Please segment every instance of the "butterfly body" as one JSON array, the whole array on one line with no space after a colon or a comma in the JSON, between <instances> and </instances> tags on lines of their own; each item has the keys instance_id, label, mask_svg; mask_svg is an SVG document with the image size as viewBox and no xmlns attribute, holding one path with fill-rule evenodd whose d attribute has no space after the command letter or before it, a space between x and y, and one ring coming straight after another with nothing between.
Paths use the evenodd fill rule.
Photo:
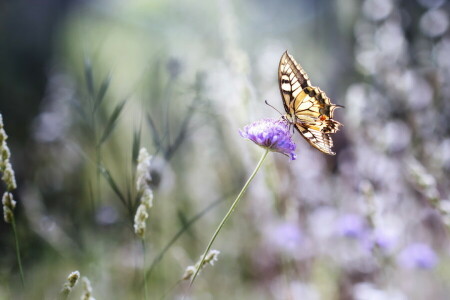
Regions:
<instances>
[{"instance_id":1,"label":"butterfly body","mask_svg":"<svg viewBox=\"0 0 450 300\"><path fill-rule=\"evenodd\" d=\"M314 147L327 154L334 155L335 153L331 150L333 142L329 134L337 132L342 124L332 119L335 108L342 106L331 103L331 101L320 88L312 86L307 74L287 51L281 56L278 73L279 85L286 114L284 118L297 129L302 136Z\"/></svg>"}]
</instances>

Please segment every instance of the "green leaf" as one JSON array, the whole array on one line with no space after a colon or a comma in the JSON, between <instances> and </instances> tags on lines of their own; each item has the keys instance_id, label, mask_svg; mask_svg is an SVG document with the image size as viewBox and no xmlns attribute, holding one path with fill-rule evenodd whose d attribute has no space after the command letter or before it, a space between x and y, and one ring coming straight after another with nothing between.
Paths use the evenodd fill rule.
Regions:
<instances>
[{"instance_id":1,"label":"green leaf","mask_svg":"<svg viewBox=\"0 0 450 300\"><path fill-rule=\"evenodd\" d=\"M160 146L162 147L161 143L161 139L152 118L151 118L150 114L147 114L147 120L149 125L152 132L152 136L154 145L156 149L160 148Z\"/></svg>"},{"instance_id":2,"label":"green leaf","mask_svg":"<svg viewBox=\"0 0 450 300\"><path fill-rule=\"evenodd\" d=\"M186 216L183 211L179 210L177 212L177 216L181 224L181 227L184 228L188 228L189 226L189 221L187 217ZM195 237L194 236L192 232L188 232L191 237Z\"/></svg>"},{"instance_id":3,"label":"green leaf","mask_svg":"<svg viewBox=\"0 0 450 300\"><path fill-rule=\"evenodd\" d=\"M111 75L109 73L108 76L104 79L102 83L99 91L97 95L96 100L94 104L94 112L100 106L105 97L107 91L109 87L111 79Z\"/></svg>"},{"instance_id":4,"label":"green leaf","mask_svg":"<svg viewBox=\"0 0 450 300\"><path fill-rule=\"evenodd\" d=\"M151 274L156 266L163 258L166 253L172 246L191 226L205 215L219 204L223 202L228 199L228 196L224 196L211 203L201 211L194 216L188 220L186 220L185 224L179 229L171 239L153 260L150 266L146 272L147 279L149 279ZM234 194L235 192L231 193Z\"/></svg>"},{"instance_id":5,"label":"green leaf","mask_svg":"<svg viewBox=\"0 0 450 300\"><path fill-rule=\"evenodd\" d=\"M111 134L117 123L118 118L123 109L125 104L126 104L126 100L116 105L116 106L107 123L101 138L99 142L99 145L103 144Z\"/></svg>"},{"instance_id":6,"label":"green leaf","mask_svg":"<svg viewBox=\"0 0 450 300\"><path fill-rule=\"evenodd\" d=\"M103 166L99 166L99 170L100 172L103 176L114 192L119 198L123 204L127 207L127 204L126 199L122 193L121 192L118 186L108 170L104 167Z\"/></svg>"},{"instance_id":7,"label":"green leaf","mask_svg":"<svg viewBox=\"0 0 450 300\"><path fill-rule=\"evenodd\" d=\"M142 127L140 125L139 130L135 130L133 135L132 154L132 164L134 167L137 163L137 159L139 154L141 138L141 131Z\"/></svg>"},{"instance_id":8,"label":"green leaf","mask_svg":"<svg viewBox=\"0 0 450 300\"><path fill-rule=\"evenodd\" d=\"M93 99L94 95L94 82L92 69L92 65L89 59L89 58L86 57L84 61L84 67L85 77L87 88L89 94Z\"/></svg>"}]
</instances>

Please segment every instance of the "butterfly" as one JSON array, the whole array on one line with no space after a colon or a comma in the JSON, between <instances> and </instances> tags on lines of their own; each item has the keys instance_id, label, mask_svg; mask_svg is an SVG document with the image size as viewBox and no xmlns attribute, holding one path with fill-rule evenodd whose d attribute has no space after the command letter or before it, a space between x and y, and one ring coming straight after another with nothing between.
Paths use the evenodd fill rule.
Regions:
<instances>
[{"instance_id":1,"label":"butterfly","mask_svg":"<svg viewBox=\"0 0 450 300\"><path fill-rule=\"evenodd\" d=\"M342 124L332 118L335 109L342 106L331 103L331 101L320 88L312 86L308 76L302 68L286 50L280 60L278 72L278 80L285 110L287 114L283 117L298 130L301 135L314 147L326 154L336 155L331 149L333 144L330 134L337 132Z\"/></svg>"}]
</instances>

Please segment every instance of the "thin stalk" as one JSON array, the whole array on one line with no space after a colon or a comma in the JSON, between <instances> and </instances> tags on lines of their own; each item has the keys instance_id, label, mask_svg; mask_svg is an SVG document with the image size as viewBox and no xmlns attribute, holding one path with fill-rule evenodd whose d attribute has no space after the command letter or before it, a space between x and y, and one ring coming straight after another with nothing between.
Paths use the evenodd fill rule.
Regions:
<instances>
[{"instance_id":1,"label":"thin stalk","mask_svg":"<svg viewBox=\"0 0 450 300\"><path fill-rule=\"evenodd\" d=\"M16 252L17 260L19 268L21 280L23 287L25 287L25 283L24 278L22 264L21 260L20 251L19 241L17 233L15 221L15 217L13 215L12 222L12 226L15 239L16 248Z\"/></svg>"},{"instance_id":2,"label":"thin stalk","mask_svg":"<svg viewBox=\"0 0 450 300\"><path fill-rule=\"evenodd\" d=\"M146 263L146 254L145 239L142 240L143 258L143 267L144 291L144 299L148 300L148 291L147 280Z\"/></svg>"},{"instance_id":3,"label":"thin stalk","mask_svg":"<svg viewBox=\"0 0 450 300\"><path fill-rule=\"evenodd\" d=\"M213 243L215 240L218 234L234 210L251 182L254 178L261 166L268 154L270 150L266 150L260 159L256 167L251 175L234 201L227 213L224 217L214 233L203 255L202 259L199 264L190 282L190 286L192 286L200 270L204 263L206 256L211 248Z\"/></svg>"}]
</instances>

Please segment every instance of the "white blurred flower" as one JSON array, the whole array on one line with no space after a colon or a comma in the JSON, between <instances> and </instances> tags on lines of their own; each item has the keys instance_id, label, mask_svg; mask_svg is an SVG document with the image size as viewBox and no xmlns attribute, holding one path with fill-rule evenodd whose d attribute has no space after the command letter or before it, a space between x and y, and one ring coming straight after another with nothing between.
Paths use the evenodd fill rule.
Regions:
<instances>
[{"instance_id":1,"label":"white blurred flower","mask_svg":"<svg viewBox=\"0 0 450 300\"><path fill-rule=\"evenodd\" d=\"M151 157L146 149L147 148L141 148L139 153L138 160L136 175L136 188L138 192L143 192L148 186L148 184L151 180L151 176L150 172L151 162L152 157Z\"/></svg>"},{"instance_id":2,"label":"white blurred flower","mask_svg":"<svg viewBox=\"0 0 450 300\"><path fill-rule=\"evenodd\" d=\"M393 8L393 5L391 0L366 0L363 4L362 8L363 10L364 15L369 19L373 20L374 21L380 21L386 18L391 12Z\"/></svg>"},{"instance_id":3,"label":"white blurred flower","mask_svg":"<svg viewBox=\"0 0 450 300\"><path fill-rule=\"evenodd\" d=\"M275 225L268 226L265 232L266 237L268 244L272 246L281 251L292 253L298 252L303 241L303 236L299 227L297 224L287 222L283 222Z\"/></svg>"},{"instance_id":4,"label":"white blurred flower","mask_svg":"<svg viewBox=\"0 0 450 300\"><path fill-rule=\"evenodd\" d=\"M353 288L353 295L355 300L406 300L407 298L401 291L397 290L381 290L376 287L371 283L364 282L356 284Z\"/></svg>"},{"instance_id":5,"label":"white blurred flower","mask_svg":"<svg viewBox=\"0 0 450 300\"><path fill-rule=\"evenodd\" d=\"M146 224L146 220L147 220L149 216L148 214L146 205L145 205L141 203L138 207L138 208L135 215L134 222L134 229L137 236L143 239L145 236Z\"/></svg>"},{"instance_id":6,"label":"white blurred flower","mask_svg":"<svg viewBox=\"0 0 450 300\"><path fill-rule=\"evenodd\" d=\"M430 269L436 266L438 262L438 258L434 251L426 244L420 243L416 243L408 246L404 249L402 251L399 255L397 260L399 265L407 269Z\"/></svg>"},{"instance_id":7,"label":"white blurred flower","mask_svg":"<svg viewBox=\"0 0 450 300\"><path fill-rule=\"evenodd\" d=\"M449 25L449 21L447 13L445 11L438 9L434 10L429 10L421 17L420 22L420 28L423 33L429 37L433 38L443 35L447 30Z\"/></svg>"},{"instance_id":8,"label":"white blurred flower","mask_svg":"<svg viewBox=\"0 0 450 300\"><path fill-rule=\"evenodd\" d=\"M426 8L436 8L441 6L447 1L445 0L417 0L419 4Z\"/></svg>"},{"instance_id":9,"label":"white blurred flower","mask_svg":"<svg viewBox=\"0 0 450 300\"><path fill-rule=\"evenodd\" d=\"M92 287L90 282L88 278L86 277L82 277L83 293L81 297L81 300L95 300L95 299L92 295Z\"/></svg>"},{"instance_id":10,"label":"white blurred flower","mask_svg":"<svg viewBox=\"0 0 450 300\"><path fill-rule=\"evenodd\" d=\"M146 221L149 217L148 210L150 210L153 205L153 192L150 187L151 176L150 172L151 162L152 157L148 153L147 148L141 148L139 153L136 174L136 186L137 192L141 194L140 203L136 212L134 220L134 229L137 236L144 239L145 235L146 225Z\"/></svg>"},{"instance_id":11,"label":"white blurred flower","mask_svg":"<svg viewBox=\"0 0 450 300\"><path fill-rule=\"evenodd\" d=\"M204 260L202 263L203 255L201 256L199 261L194 265L188 266L185 271L182 278L184 280L190 280L195 273L198 268L200 272L207 264L214 265L214 262L218 260L218 256L220 253L220 251L214 249L209 251L207 255L206 255Z\"/></svg>"},{"instance_id":12,"label":"white blurred flower","mask_svg":"<svg viewBox=\"0 0 450 300\"><path fill-rule=\"evenodd\" d=\"M80 273L79 271L75 271L71 273L70 273L65 284L64 283L63 288L60 293L64 300L65 299L66 299L69 294L77 283L79 278L80 278Z\"/></svg>"},{"instance_id":13,"label":"white blurred flower","mask_svg":"<svg viewBox=\"0 0 450 300\"><path fill-rule=\"evenodd\" d=\"M3 173L2 179L7 186L7 191L11 191L17 188L14 172L11 165L10 160L10 156L11 156L9 148L6 141L8 137L4 129L3 118L0 113L0 172Z\"/></svg>"},{"instance_id":14,"label":"white blurred flower","mask_svg":"<svg viewBox=\"0 0 450 300\"><path fill-rule=\"evenodd\" d=\"M13 212L16 205L16 201L14 201L12 193L6 192L3 195L2 200L4 215L4 219L6 223L10 223L12 222L14 217L14 213Z\"/></svg>"}]
</instances>

